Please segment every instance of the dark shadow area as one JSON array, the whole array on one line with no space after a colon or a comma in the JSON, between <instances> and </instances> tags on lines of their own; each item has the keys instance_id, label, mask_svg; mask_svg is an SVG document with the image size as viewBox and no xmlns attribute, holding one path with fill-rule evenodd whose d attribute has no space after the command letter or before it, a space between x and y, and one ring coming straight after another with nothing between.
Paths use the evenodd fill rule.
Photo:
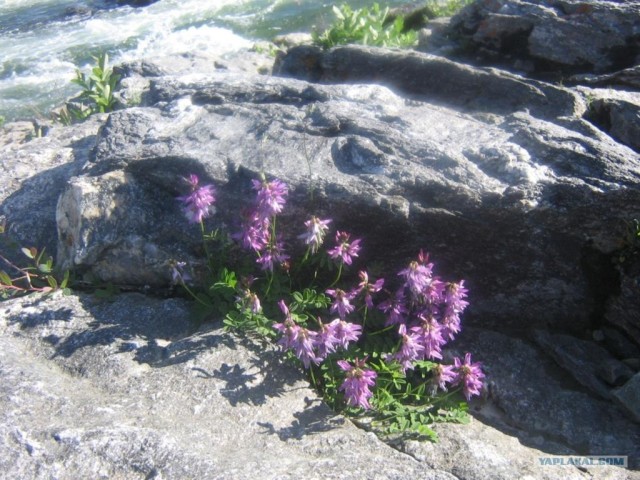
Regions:
<instances>
[{"instance_id":1,"label":"dark shadow area","mask_svg":"<svg viewBox=\"0 0 640 480\"><path fill-rule=\"evenodd\" d=\"M310 435L327 432L344 425L346 420L342 417L338 417L328 418L332 413L324 403L316 402L316 405L310 406L314 402L310 401L303 411L293 414L296 418L290 426L282 428L275 428L270 422L257 422L263 429L265 434L277 435L281 441L286 441L292 439L298 440L305 436Z\"/></svg>"},{"instance_id":2,"label":"dark shadow area","mask_svg":"<svg viewBox=\"0 0 640 480\"><path fill-rule=\"evenodd\" d=\"M208 375L213 378L222 379L227 386L219 392L227 399L232 406L242 403L253 405L263 405L267 402L268 398L279 397L292 388L301 378L300 372L295 370L293 366L283 364L283 356L281 352L270 349L260 349L258 345L245 339L240 342L253 354L249 360L252 366L247 369L239 365L223 364Z\"/></svg>"}]
</instances>

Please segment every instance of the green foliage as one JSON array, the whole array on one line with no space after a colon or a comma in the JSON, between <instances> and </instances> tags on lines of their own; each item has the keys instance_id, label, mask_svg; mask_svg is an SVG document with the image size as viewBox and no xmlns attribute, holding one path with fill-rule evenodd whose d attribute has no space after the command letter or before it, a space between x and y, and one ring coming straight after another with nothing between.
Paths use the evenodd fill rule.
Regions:
<instances>
[{"instance_id":1,"label":"green foliage","mask_svg":"<svg viewBox=\"0 0 640 480\"><path fill-rule=\"evenodd\" d=\"M357 44L390 47L410 47L416 45L418 37L415 31L404 32L404 20L402 16L396 17L394 21L388 23L389 7L382 9L378 3L374 3L371 9L365 8L353 10L350 6L344 4L340 7L333 6L333 10L336 19L332 26L322 33L315 32L312 34L314 43L324 48L330 48L334 46L353 43Z\"/></svg>"},{"instance_id":2,"label":"green foliage","mask_svg":"<svg viewBox=\"0 0 640 480\"><path fill-rule=\"evenodd\" d=\"M70 293L68 287L70 275L68 270L61 274L55 271L52 256L45 256L45 249L38 251L35 247L27 248L23 247L18 250L28 259L26 267L20 267L16 265L5 256L0 254L0 259L13 275L4 270L0 270L0 298L4 299L32 292L40 292L49 293L60 289L66 294ZM1 245L5 247L11 247L12 243L3 236ZM5 226L0 224L0 236L5 233Z\"/></svg>"},{"instance_id":3,"label":"green foliage","mask_svg":"<svg viewBox=\"0 0 640 480\"><path fill-rule=\"evenodd\" d=\"M0 129L3 125L4 126L6 119L3 115L0 115Z\"/></svg>"},{"instance_id":4,"label":"green foliage","mask_svg":"<svg viewBox=\"0 0 640 480\"><path fill-rule=\"evenodd\" d=\"M78 120L82 120L94 113L106 113L111 111L115 108L116 101L113 94L116 89L120 76L113 73L113 71L108 65L108 56L106 53L98 57L94 57L96 64L89 75L82 72L78 69L75 77L71 82L83 88L79 98L84 101L79 105L71 103L67 104L67 109L68 117L72 117Z\"/></svg>"},{"instance_id":5,"label":"green foliage","mask_svg":"<svg viewBox=\"0 0 640 480\"><path fill-rule=\"evenodd\" d=\"M433 18L444 17L448 17L452 16L456 14L463 8L472 3L475 0L448 0L445 2L441 2L437 0L429 0L427 3L427 7L433 15Z\"/></svg>"}]
</instances>

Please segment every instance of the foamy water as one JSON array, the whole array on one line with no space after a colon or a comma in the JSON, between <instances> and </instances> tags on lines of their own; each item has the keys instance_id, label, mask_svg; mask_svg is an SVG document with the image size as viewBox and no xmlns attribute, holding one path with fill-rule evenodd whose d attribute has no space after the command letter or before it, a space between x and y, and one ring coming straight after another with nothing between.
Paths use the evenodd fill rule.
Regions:
<instances>
[{"instance_id":1,"label":"foamy water","mask_svg":"<svg viewBox=\"0 0 640 480\"><path fill-rule=\"evenodd\" d=\"M106 0L0 0L0 114L7 120L48 116L50 109L62 104L65 99L78 93L78 87L70 83L77 67L87 72L94 62L92 57L108 51L112 64L174 53L205 51L223 55L251 47L255 41L272 38L276 34L297 31L310 31L314 25L325 25L332 20L331 3L314 0L163 0L144 8L108 8ZM366 1L350 1L356 7L371 4ZM389 5L404 3L400 0L394 0Z\"/></svg>"}]
</instances>

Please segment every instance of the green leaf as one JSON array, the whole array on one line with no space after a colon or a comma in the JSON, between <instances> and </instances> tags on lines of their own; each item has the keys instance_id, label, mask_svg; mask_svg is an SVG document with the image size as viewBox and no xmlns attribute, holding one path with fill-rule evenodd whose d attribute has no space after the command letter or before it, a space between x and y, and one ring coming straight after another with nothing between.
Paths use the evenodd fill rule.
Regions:
<instances>
[{"instance_id":1,"label":"green leaf","mask_svg":"<svg viewBox=\"0 0 640 480\"><path fill-rule=\"evenodd\" d=\"M3 285L11 286L12 285L12 281L10 277L5 271L1 270L0 271L0 284L5 284Z\"/></svg>"},{"instance_id":2,"label":"green leaf","mask_svg":"<svg viewBox=\"0 0 640 480\"><path fill-rule=\"evenodd\" d=\"M21 250L24 255L31 259L35 259L35 258L37 254L37 249L33 248L35 247L28 248L30 249L22 247Z\"/></svg>"},{"instance_id":3,"label":"green leaf","mask_svg":"<svg viewBox=\"0 0 640 480\"><path fill-rule=\"evenodd\" d=\"M49 275L46 278L47 281L49 285L52 289L56 289L58 288L58 284L56 280L53 276Z\"/></svg>"},{"instance_id":4,"label":"green leaf","mask_svg":"<svg viewBox=\"0 0 640 480\"><path fill-rule=\"evenodd\" d=\"M38 266L38 270L43 273L51 273L51 266L47 264L39 264Z\"/></svg>"},{"instance_id":5,"label":"green leaf","mask_svg":"<svg viewBox=\"0 0 640 480\"><path fill-rule=\"evenodd\" d=\"M70 271L68 270L67 269L64 273L62 283L61 281L60 287L61 289L66 290L67 288L66 289L69 279L70 275Z\"/></svg>"}]
</instances>

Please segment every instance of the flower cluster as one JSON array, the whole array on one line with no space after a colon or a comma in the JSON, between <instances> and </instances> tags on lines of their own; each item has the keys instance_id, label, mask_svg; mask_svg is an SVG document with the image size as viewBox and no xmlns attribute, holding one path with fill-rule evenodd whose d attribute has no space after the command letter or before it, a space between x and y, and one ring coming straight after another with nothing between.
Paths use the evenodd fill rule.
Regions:
<instances>
[{"instance_id":1,"label":"flower cluster","mask_svg":"<svg viewBox=\"0 0 640 480\"><path fill-rule=\"evenodd\" d=\"M241 241L243 248L254 250L258 255L257 262L263 270L273 272L275 266L283 264L290 258L284 251L284 244L276 235L274 226L275 216L283 210L288 192L288 188L286 184L278 180L269 181L263 180L252 180L253 188L256 192L256 199L253 208L246 212L241 232L234 236Z\"/></svg>"},{"instance_id":2,"label":"flower cluster","mask_svg":"<svg viewBox=\"0 0 640 480\"><path fill-rule=\"evenodd\" d=\"M280 300L278 304L285 317L285 321L273 325L274 329L280 332L282 336L278 343L284 350L292 350L298 359L302 361L306 369L312 362L317 365L325 359L331 353L335 352L339 347L346 350L351 342L356 342L361 335L361 326L337 318L328 324L324 324L318 317L317 321L319 326L318 331L307 329L297 324L284 301Z\"/></svg>"},{"instance_id":3,"label":"flower cluster","mask_svg":"<svg viewBox=\"0 0 640 480\"><path fill-rule=\"evenodd\" d=\"M200 223L205 218L214 213L213 203L215 202L215 188L211 185L199 186L199 179L197 175L191 173L190 177L183 179L190 185L191 193L177 198L183 203L183 210L188 220L194 223Z\"/></svg>"},{"instance_id":4,"label":"flower cluster","mask_svg":"<svg viewBox=\"0 0 640 480\"><path fill-rule=\"evenodd\" d=\"M306 369L311 369L325 361L335 361L344 378L338 389L347 405L369 409L376 390L376 379L391 370L405 374L423 360L438 361L443 360L443 347L460 332L462 314L468 305L465 281L446 282L434 275L434 265L423 251L403 269L398 272L393 288L384 290L388 297L380 303L376 299L387 285L384 278L370 279L367 270L359 270L357 284L346 288L340 280L344 268L351 266L362 250L362 239L352 239L351 233L337 230L334 245L322 250L332 220L312 216L304 223L305 231L296 237L308 248L301 265L313 255L322 255L315 264L324 265L332 262L338 266L338 276L321 294L313 293L321 301L304 300L299 292L291 292L296 304L287 304L281 293L269 295L272 283L278 283L280 290L283 282L273 282L278 266L286 266L282 278L290 285L294 282L289 263L290 257L284 250L284 242L276 228L276 219L285 207L289 188L282 181L261 179L251 182L256 197L251 207L245 212L240 232L233 236L241 247L255 252L257 265L267 274L266 290L261 292L259 280L255 289L252 285L257 276L241 276L240 286L230 283L239 311L265 319L268 330L278 333L278 345L298 358ZM428 388L431 395L451 387L458 387L467 399L480 394L484 375L480 364L471 361L471 354L467 353L463 359L455 358L453 366L431 362L430 378L423 388ZM199 222L212 213L216 190L210 185L200 186L197 176L191 175L187 180L191 188L191 194L178 198L183 202L185 214L190 221ZM393 329L397 343L393 351L371 351L366 345L365 324L368 328L367 315L375 315L381 329L370 336ZM273 324L263 312L263 302L280 298L277 304L285 319ZM183 263L176 263L173 272L174 281L183 283L187 277ZM390 370L380 369L376 364L366 366L370 353L375 358L392 366ZM326 324L316 310L326 308L333 319Z\"/></svg>"}]
</instances>

